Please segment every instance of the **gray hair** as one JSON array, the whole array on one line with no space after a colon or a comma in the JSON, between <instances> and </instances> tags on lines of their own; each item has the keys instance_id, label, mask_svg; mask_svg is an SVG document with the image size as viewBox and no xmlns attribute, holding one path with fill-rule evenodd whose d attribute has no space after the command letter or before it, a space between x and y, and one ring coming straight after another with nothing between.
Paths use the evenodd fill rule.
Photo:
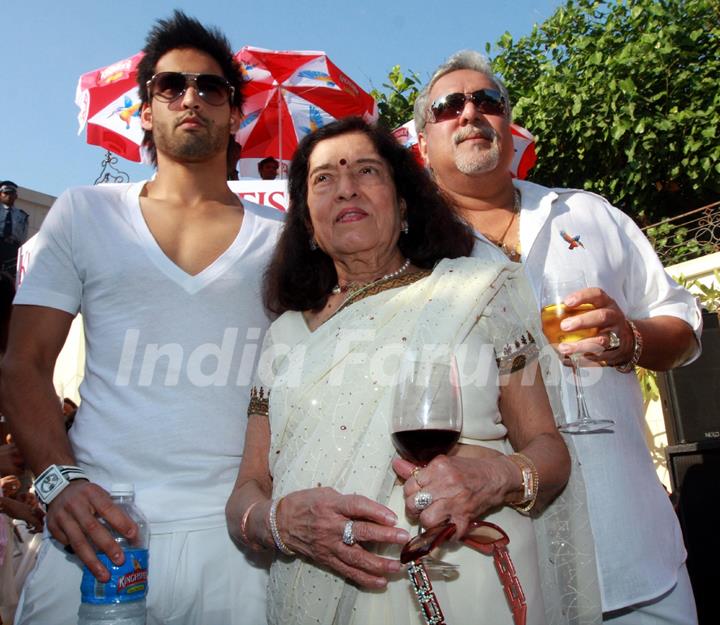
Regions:
<instances>
[{"instance_id":1,"label":"gray hair","mask_svg":"<svg viewBox=\"0 0 720 625\"><path fill-rule=\"evenodd\" d=\"M414 118L417 132L424 131L427 121L427 116L430 104L429 95L435 83L445 75L458 70L471 70L485 75L495 84L505 100L507 105L507 116L510 121L512 117L512 108L507 89L504 84L494 73L487 57L473 50L462 50L452 55L435 71L430 80L420 93L414 103Z\"/></svg>"}]
</instances>

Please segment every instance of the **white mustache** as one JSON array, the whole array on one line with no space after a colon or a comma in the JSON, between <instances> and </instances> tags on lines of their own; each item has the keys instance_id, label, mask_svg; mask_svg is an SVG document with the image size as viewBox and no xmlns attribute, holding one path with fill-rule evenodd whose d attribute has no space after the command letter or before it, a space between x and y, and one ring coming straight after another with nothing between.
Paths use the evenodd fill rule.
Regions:
<instances>
[{"instance_id":1,"label":"white mustache","mask_svg":"<svg viewBox=\"0 0 720 625\"><path fill-rule=\"evenodd\" d=\"M486 126L481 127L471 126L467 126L460 129L453 134L453 141L456 146L467 139L476 137L483 138L489 141L496 141L497 137L497 133L492 127Z\"/></svg>"}]
</instances>

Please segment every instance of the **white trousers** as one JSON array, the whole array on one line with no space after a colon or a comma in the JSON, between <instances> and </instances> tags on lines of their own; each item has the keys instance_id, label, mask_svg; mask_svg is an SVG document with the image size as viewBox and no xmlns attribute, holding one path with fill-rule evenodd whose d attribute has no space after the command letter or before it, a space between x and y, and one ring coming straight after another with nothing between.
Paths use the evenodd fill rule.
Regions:
<instances>
[{"instance_id":1,"label":"white trousers","mask_svg":"<svg viewBox=\"0 0 720 625\"><path fill-rule=\"evenodd\" d=\"M697 625L697 615L694 597L686 566L684 563L678 571L678 579L676 585L670 590L656 599L623 609L603 614L603 623L610 625Z\"/></svg>"},{"instance_id":2,"label":"white trousers","mask_svg":"<svg viewBox=\"0 0 720 625\"><path fill-rule=\"evenodd\" d=\"M253 564L231 541L224 525L220 527L160 533L152 527L149 554L149 589L147 601L147 625L265 625L267 570L263 563ZM76 625L80 599L81 566L78 559L65 553L61 544L45 535L35 567L28 575L16 614L15 625Z\"/></svg>"}]
</instances>

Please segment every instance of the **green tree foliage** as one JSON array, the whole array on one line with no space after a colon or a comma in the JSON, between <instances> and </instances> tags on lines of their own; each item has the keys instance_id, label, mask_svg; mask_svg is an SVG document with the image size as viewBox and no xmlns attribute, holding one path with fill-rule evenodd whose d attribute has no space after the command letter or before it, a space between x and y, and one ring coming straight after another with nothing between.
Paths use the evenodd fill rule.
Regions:
<instances>
[{"instance_id":1,"label":"green tree foliage","mask_svg":"<svg viewBox=\"0 0 720 625\"><path fill-rule=\"evenodd\" d=\"M506 82L514 101L514 119L537 136L538 161L529 178L546 185L589 189L601 194L641 222L650 223L718 200L720 191L720 0L569 0L553 16L516 41L506 32L495 45L494 67ZM405 76L397 65L390 71L384 92L373 90L383 124L392 129L412 118L412 106L422 82L414 71Z\"/></svg>"},{"instance_id":2,"label":"green tree foliage","mask_svg":"<svg viewBox=\"0 0 720 625\"><path fill-rule=\"evenodd\" d=\"M628 213L643 220L653 221L715 201L720 194L720 1L714 0L570 0L551 17L515 42L508 32L497 42L494 69L505 79L514 102L514 119L538 137L538 163L529 177L542 184L590 189L605 196Z\"/></svg>"},{"instance_id":3,"label":"green tree foliage","mask_svg":"<svg viewBox=\"0 0 720 625\"><path fill-rule=\"evenodd\" d=\"M382 84L386 91L382 92L376 89L371 90L371 94L378 104L379 120L388 129L392 130L412 119L413 115L413 106L422 84L418 75L414 71L409 71L406 77L402 72L399 65L395 65L388 74L388 82Z\"/></svg>"}]
</instances>

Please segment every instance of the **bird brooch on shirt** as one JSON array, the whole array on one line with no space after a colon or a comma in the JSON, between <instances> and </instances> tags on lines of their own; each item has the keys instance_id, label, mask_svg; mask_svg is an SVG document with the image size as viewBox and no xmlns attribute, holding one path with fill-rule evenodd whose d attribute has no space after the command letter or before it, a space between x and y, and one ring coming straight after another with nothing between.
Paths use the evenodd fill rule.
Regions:
<instances>
[{"instance_id":1,"label":"bird brooch on shirt","mask_svg":"<svg viewBox=\"0 0 720 625\"><path fill-rule=\"evenodd\" d=\"M568 249L572 250L578 247L583 247L584 249L584 244L580 240L580 234L574 237L561 229L560 234L562 237L569 245Z\"/></svg>"}]
</instances>

